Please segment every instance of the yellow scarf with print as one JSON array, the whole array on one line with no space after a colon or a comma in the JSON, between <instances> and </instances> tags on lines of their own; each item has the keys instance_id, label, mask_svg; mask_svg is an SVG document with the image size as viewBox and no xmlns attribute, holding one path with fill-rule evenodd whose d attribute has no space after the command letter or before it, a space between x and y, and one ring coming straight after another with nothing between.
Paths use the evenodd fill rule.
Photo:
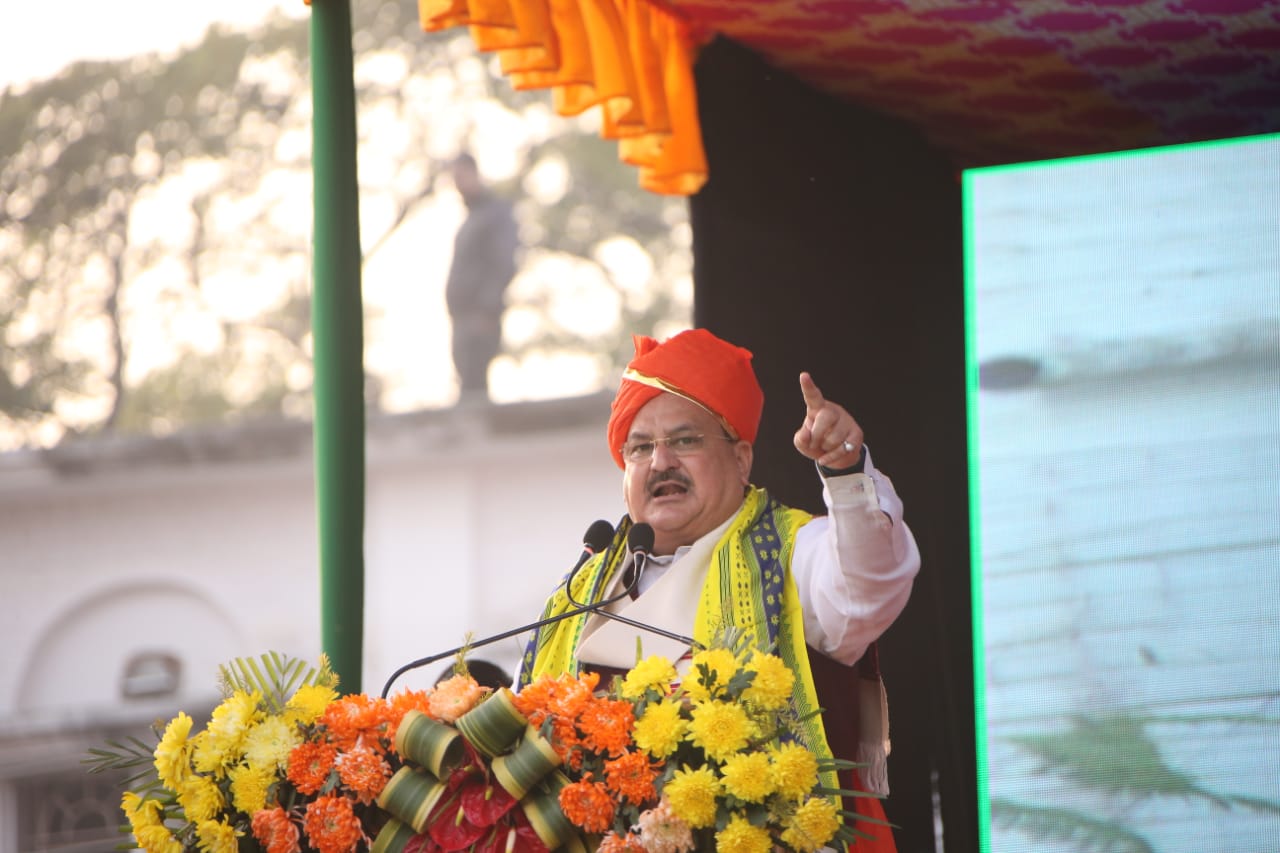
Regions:
<instances>
[{"instance_id":1,"label":"yellow scarf with print","mask_svg":"<svg viewBox=\"0 0 1280 853\"><path fill-rule=\"evenodd\" d=\"M789 570L796 531L813 516L770 499L766 491L752 487L726 533L714 550L696 612L693 638L707 647L723 626L731 625L751 635L759 647L776 642L776 653L797 677L792 701L797 715L804 720L801 733L807 746L820 756L831 756L822 722L804 637L802 611L797 590ZM590 614L582 613L543 626L527 644L519 681L521 687L544 674L578 673L577 649ZM564 582L551 597L542 615L544 621L576 609L571 600L585 604L599 601L624 560L630 519L624 517L608 550L592 558L574 575L565 578L571 595L566 595ZM835 788L834 779L823 781Z\"/></svg>"}]
</instances>

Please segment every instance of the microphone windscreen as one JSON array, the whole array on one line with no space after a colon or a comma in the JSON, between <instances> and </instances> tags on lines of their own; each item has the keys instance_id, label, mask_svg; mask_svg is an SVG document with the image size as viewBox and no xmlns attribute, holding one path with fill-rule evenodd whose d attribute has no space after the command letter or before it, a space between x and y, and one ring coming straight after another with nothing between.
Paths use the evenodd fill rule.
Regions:
<instances>
[{"instance_id":1,"label":"microphone windscreen","mask_svg":"<svg viewBox=\"0 0 1280 853\"><path fill-rule=\"evenodd\" d=\"M627 542L629 551L633 552L650 553L654 545L655 535L651 526L646 523L641 522L633 525L628 534Z\"/></svg>"},{"instance_id":2,"label":"microphone windscreen","mask_svg":"<svg viewBox=\"0 0 1280 853\"><path fill-rule=\"evenodd\" d=\"M584 549L597 554L608 546L614 535L614 527L608 521L601 519L591 524L584 535L583 541Z\"/></svg>"}]
</instances>

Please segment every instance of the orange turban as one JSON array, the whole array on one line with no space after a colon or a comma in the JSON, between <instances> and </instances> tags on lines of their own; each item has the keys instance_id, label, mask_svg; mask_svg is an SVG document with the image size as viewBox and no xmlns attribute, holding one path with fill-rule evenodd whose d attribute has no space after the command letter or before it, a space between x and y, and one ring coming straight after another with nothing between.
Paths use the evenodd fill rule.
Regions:
<instances>
[{"instance_id":1,"label":"orange turban","mask_svg":"<svg viewBox=\"0 0 1280 853\"><path fill-rule=\"evenodd\" d=\"M612 405L607 434L611 452L618 467L625 467L620 448L625 442L636 413L650 400L665 391L691 401L715 415L734 436L752 443L756 437L765 397L751 365L752 352L720 339L705 329L692 329L680 333L664 342L645 336L633 336L636 354L628 366Z\"/></svg>"}]
</instances>

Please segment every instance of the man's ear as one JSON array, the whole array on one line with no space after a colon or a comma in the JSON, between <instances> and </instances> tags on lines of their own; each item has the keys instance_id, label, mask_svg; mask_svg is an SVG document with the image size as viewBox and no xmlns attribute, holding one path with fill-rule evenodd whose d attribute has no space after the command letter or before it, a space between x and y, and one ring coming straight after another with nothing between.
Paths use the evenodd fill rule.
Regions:
<instances>
[{"instance_id":1,"label":"man's ear","mask_svg":"<svg viewBox=\"0 0 1280 853\"><path fill-rule=\"evenodd\" d=\"M742 485L746 486L750 484L750 474L753 461L753 445L743 440L739 440L734 446L734 452L739 472Z\"/></svg>"}]
</instances>

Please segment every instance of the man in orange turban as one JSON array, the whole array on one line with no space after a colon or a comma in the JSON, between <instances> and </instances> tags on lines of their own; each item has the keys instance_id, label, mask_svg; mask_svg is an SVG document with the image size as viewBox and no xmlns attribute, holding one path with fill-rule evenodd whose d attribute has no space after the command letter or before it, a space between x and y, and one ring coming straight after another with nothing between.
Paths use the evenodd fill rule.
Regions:
<instances>
[{"instance_id":1,"label":"man in orange turban","mask_svg":"<svg viewBox=\"0 0 1280 853\"><path fill-rule=\"evenodd\" d=\"M611 545L586 562L550 599L543 618L562 617L540 629L527 648L520 675L522 686L536 676L577 670L580 666L625 670L634 664L638 637L647 655L663 655L687 668L692 646L709 645L722 625L731 624L778 652L797 672L792 702L801 717L822 707L829 711L826 725L817 713L804 737L812 750L866 763L858 783L886 793L887 718L873 643L905 607L920 558L892 483L874 468L858 422L841 406L825 398L808 372L798 378L806 415L793 437L796 450L816 463L828 514L816 517L783 505L749 481L764 396L751 365L752 354L702 329L692 329L663 342L640 336L612 406L607 430L609 450L622 470L626 510ZM653 529L651 554L641 560L628 552L627 537L641 523ZM888 830L870 825L856 828L879 836L879 842L857 850L894 850ZM572 610L608 599L608 610L627 621ZM860 798L847 807L882 818L877 800Z\"/></svg>"}]
</instances>

